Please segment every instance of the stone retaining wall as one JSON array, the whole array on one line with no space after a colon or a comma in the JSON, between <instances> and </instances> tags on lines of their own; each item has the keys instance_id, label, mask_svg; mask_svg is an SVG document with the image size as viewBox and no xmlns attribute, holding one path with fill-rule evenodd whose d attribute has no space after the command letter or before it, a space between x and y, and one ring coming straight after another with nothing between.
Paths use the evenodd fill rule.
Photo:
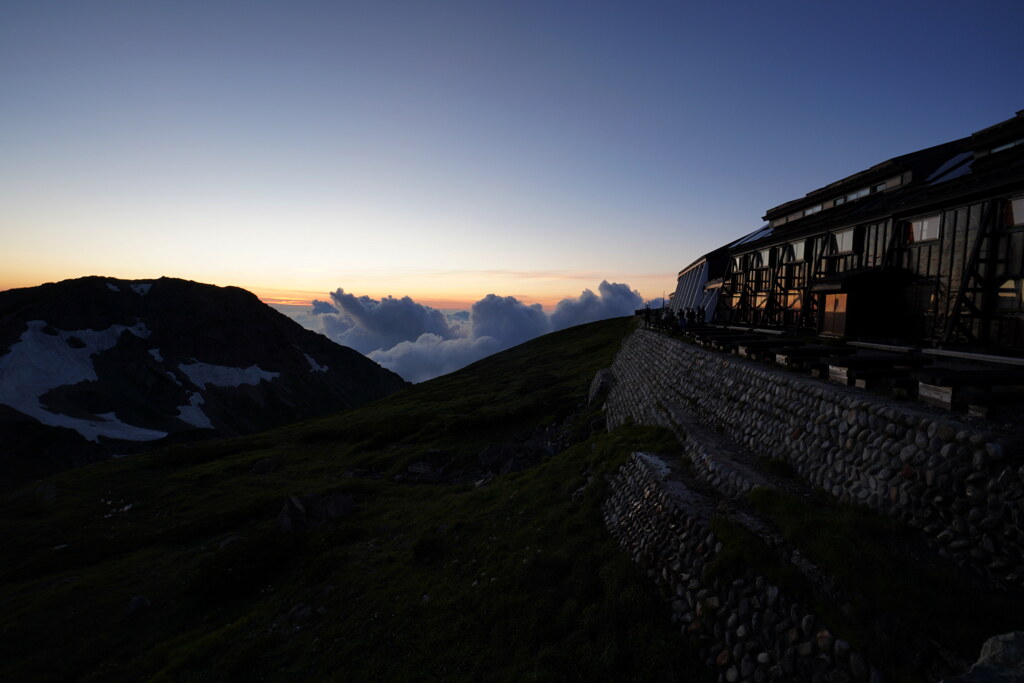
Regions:
<instances>
[{"instance_id":1,"label":"stone retaining wall","mask_svg":"<svg viewBox=\"0 0 1024 683\"><path fill-rule=\"evenodd\" d=\"M729 580L720 577L710 578L705 571L722 547L707 523L714 503L669 477L666 464L651 454L635 453L610 482L611 493L603 505L605 522L624 550L647 571L669 597L674 621L699 649L699 654L708 667L718 672L720 681L763 683L767 681L822 680L839 683L850 681L880 681L882 676L843 640L836 637L824 624L764 578L753 574Z\"/></svg>"},{"instance_id":2,"label":"stone retaining wall","mask_svg":"<svg viewBox=\"0 0 1024 683\"><path fill-rule=\"evenodd\" d=\"M858 502L896 516L924 530L944 555L977 568L996 584L1020 589L1024 584L1024 467L1017 452L993 434L918 408L700 348L649 330L637 330L624 344L613 365L614 383L605 402L609 428L631 419L639 423L669 426L679 431L681 415L763 457L785 460L806 480L844 500ZM697 438L686 447L698 468L715 469L714 454ZM735 472L711 473L731 480L737 494L748 488Z\"/></svg>"}]
</instances>

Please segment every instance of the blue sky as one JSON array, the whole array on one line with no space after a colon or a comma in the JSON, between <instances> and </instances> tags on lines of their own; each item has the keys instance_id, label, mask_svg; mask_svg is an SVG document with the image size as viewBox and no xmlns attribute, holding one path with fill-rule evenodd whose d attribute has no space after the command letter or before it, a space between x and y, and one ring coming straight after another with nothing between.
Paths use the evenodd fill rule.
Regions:
<instances>
[{"instance_id":1,"label":"blue sky","mask_svg":"<svg viewBox=\"0 0 1024 683\"><path fill-rule=\"evenodd\" d=\"M632 2L178 2L5 2L0 9L0 289L91 274L137 278L167 275L250 288L270 299L306 300L339 287L375 298L390 294L439 303L472 302L489 293L550 305L605 280L628 283L649 298L674 287L674 273L701 254L758 226L765 210L891 157L969 134L1024 109L1019 50L1022 2Z\"/></svg>"}]
</instances>

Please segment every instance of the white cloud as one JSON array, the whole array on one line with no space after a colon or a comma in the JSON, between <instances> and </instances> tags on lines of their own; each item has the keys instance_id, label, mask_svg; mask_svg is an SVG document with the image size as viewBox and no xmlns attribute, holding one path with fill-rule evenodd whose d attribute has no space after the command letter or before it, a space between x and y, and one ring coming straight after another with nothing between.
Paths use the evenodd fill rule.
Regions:
<instances>
[{"instance_id":1,"label":"white cloud","mask_svg":"<svg viewBox=\"0 0 1024 683\"><path fill-rule=\"evenodd\" d=\"M374 351L368 354L370 358L412 382L424 381L454 371L505 348L496 339L487 336L476 338L443 339L435 334L425 333L414 341L404 341L387 350Z\"/></svg>"},{"instance_id":2,"label":"white cloud","mask_svg":"<svg viewBox=\"0 0 1024 683\"><path fill-rule=\"evenodd\" d=\"M356 349L387 368L414 382L423 381L456 370L484 357L524 342L551 331L606 318L629 315L642 306L641 295L624 284L601 281L597 295L587 288L579 297L562 299L549 317L539 304L527 305L515 298L489 294L472 305L471 311L445 312L416 302L407 296L399 298L389 296L379 300L352 294L339 289L329 295L333 303L316 300L311 313L292 314L298 322L324 334L336 342Z\"/></svg>"},{"instance_id":3,"label":"white cloud","mask_svg":"<svg viewBox=\"0 0 1024 683\"><path fill-rule=\"evenodd\" d=\"M584 290L578 298L560 300L551 316L551 329L558 330L593 321L622 316L631 315L644 304L640 293L630 289L626 283L610 283L605 280L598 286L599 296L588 289Z\"/></svg>"},{"instance_id":4,"label":"white cloud","mask_svg":"<svg viewBox=\"0 0 1024 683\"><path fill-rule=\"evenodd\" d=\"M513 297L500 297L493 294L489 294L472 305L470 320L473 336L478 337L490 336L502 343L504 349L521 343L550 331L550 323L540 304L527 306Z\"/></svg>"},{"instance_id":5,"label":"white cloud","mask_svg":"<svg viewBox=\"0 0 1024 683\"><path fill-rule=\"evenodd\" d=\"M407 297L396 298L389 296L379 300L364 296L356 296L340 288L330 294L333 304L317 300L313 302L313 313L317 314L320 323L313 327L339 343L353 348L365 354L378 350L388 349L404 341L413 341L425 333L435 334L445 340L459 336L459 329L454 329L442 311L418 303Z\"/></svg>"},{"instance_id":6,"label":"white cloud","mask_svg":"<svg viewBox=\"0 0 1024 683\"><path fill-rule=\"evenodd\" d=\"M331 303L319 300L312 300L312 315L333 314L337 314L340 312Z\"/></svg>"}]
</instances>

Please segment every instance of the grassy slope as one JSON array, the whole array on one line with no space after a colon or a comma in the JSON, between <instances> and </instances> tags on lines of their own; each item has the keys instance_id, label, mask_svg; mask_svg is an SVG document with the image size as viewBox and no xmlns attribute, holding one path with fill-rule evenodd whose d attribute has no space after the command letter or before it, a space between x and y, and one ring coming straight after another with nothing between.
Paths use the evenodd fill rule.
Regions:
<instances>
[{"instance_id":1,"label":"grassy slope","mask_svg":"<svg viewBox=\"0 0 1024 683\"><path fill-rule=\"evenodd\" d=\"M503 476L479 490L467 485L401 485L390 478L414 461L469 462L480 449L562 418L582 403L595 370L607 365L632 323L618 319L575 328L547 336L357 410L245 438L113 461L68 472L0 499L0 533L6 545L0 575L0 679L325 679L372 680L689 679L682 641L667 629L664 608L650 584L617 548L601 522L599 506L604 484L598 479L577 504L571 494L586 482L584 471L610 472L637 446L671 451L672 440L657 430L635 428L589 437L530 471ZM349 492L360 506L354 515L298 535L279 532L275 518L288 494ZM253 474L252 465L270 457L280 468L269 474ZM144 596L150 607L129 615L132 596ZM356 468L384 473L383 479L346 476Z\"/></svg>"}]
</instances>

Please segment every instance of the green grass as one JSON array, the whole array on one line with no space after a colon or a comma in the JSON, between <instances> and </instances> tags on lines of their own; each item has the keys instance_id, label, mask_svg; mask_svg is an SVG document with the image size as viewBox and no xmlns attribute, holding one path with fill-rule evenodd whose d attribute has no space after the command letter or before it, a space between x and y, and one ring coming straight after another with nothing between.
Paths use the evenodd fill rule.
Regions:
<instances>
[{"instance_id":1,"label":"green grass","mask_svg":"<svg viewBox=\"0 0 1024 683\"><path fill-rule=\"evenodd\" d=\"M613 473L635 449L680 456L671 432L629 424L610 433L591 433L598 411L585 405L588 386L596 370L608 366L633 322L614 319L549 335L359 409L239 439L191 445L80 468L0 496L0 680L489 680L701 680L706 675L669 623L667 609L654 584L619 550L601 520L600 505L607 491L604 476ZM898 675L900 656L873 626L885 614L972 660L985 637L1014 628L1024 605L963 583L955 572L913 556L919 536L893 520L823 497L811 501L759 489L749 499L754 508L836 580L846 605L830 604L758 538L722 517L711 524L724 549L711 570L728 580L756 570L821 615L841 636ZM519 440L552 423L571 434L571 447L525 471L498 477L488 484L408 485L393 481L413 462L468 469L483 448ZM355 513L300 534L280 532L276 517L289 495L343 493L356 500ZM149 600L149 609L128 613L134 595ZM277 466L260 475L252 467L268 459ZM779 463L766 464L778 477L792 474Z\"/></svg>"},{"instance_id":2,"label":"green grass","mask_svg":"<svg viewBox=\"0 0 1024 683\"><path fill-rule=\"evenodd\" d=\"M596 412L584 406L591 377L608 364L633 322L616 320L565 329L359 409L236 440L199 444L88 466L0 497L0 530L6 546L0 567L0 677L4 680L558 680L688 680L694 677L685 644L668 626L666 609L655 589L614 543L600 519L604 480L634 449L674 449L670 433L632 426L610 433L589 434ZM523 438L538 427L566 421L575 445L529 470L500 477L486 485L401 485L391 479L414 461L468 468L483 447ZM288 494L348 493L358 504L355 513L298 535L278 531L277 516ZM254 474L252 465L269 458L278 465L270 474ZM149 609L128 613L134 595L149 600ZM579 502L571 494L586 483L586 473L595 477ZM350 476L355 470L379 476Z\"/></svg>"}]
</instances>

